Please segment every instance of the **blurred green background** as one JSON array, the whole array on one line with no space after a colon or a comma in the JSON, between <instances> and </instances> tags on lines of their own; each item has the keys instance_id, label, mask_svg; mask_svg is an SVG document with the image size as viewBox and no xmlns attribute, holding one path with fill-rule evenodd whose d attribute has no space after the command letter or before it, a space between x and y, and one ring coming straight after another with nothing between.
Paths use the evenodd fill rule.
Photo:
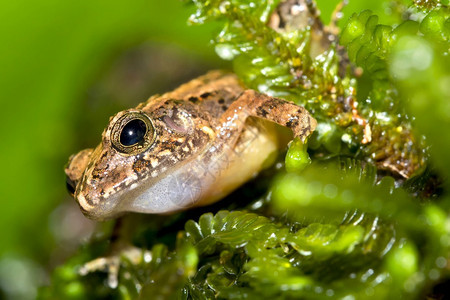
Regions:
<instances>
[{"instance_id":1,"label":"blurred green background","mask_svg":"<svg viewBox=\"0 0 450 300\"><path fill-rule=\"evenodd\" d=\"M34 298L37 286L47 283L48 272L70 255L93 230L93 223L83 217L72 199L66 194L63 168L69 156L82 148L95 146L100 140L100 135L110 116L120 110L134 106L153 94L166 91L212 68L227 68L227 64L217 58L210 40L219 27L215 24L191 27L186 25L188 17L194 10L193 6L177 0L86 1L19 0L2 2L0 9L0 97L2 107L0 157L1 161L0 196L2 207L0 221L0 298ZM370 8L382 16L385 9L383 2L371 3L353 1L346 9L345 19L349 17L350 12ZM338 1L322 1L318 4L324 16L328 16Z\"/></svg>"}]
</instances>

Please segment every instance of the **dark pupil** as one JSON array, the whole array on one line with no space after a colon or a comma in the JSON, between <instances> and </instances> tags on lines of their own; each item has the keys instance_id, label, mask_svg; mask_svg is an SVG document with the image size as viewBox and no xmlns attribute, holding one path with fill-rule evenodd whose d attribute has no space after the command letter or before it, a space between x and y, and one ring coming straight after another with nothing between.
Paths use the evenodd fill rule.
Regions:
<instances>
[{"instance_id":1,"label":"dark pupil","mask_svg":"<svg viewBox=\"0 0 450 300\"><path fill-rule=\"evenodd\" d=\"M125 146L131 146L136 144L142 142L147 130L146 125L142 120L136 119L129 122L124 126L120 135L120 143Z\"/></svg>"}]
</instances>

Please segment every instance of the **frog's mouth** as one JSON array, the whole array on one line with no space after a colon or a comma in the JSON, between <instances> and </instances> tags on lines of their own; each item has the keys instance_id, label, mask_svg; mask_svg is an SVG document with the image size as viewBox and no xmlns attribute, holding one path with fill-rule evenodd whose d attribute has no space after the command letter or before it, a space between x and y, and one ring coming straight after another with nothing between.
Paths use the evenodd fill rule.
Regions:
<instances>
[{"instance_id":1,"label":"frog's mouth","mask_svg":"<svg viewBox=\"0 0 450 300\"><path fill-rule=\"evenodd\" d=\"M98 216L99 212L107 211L106 207L101 207L97 204L94 204L92 199L87 199L81 191L86 188L86 176L91 170L93 165L92 158L99 155L98 154L101 149L101 145L95 149L85 149L70 157L65 169L66 177L66 186L68 191L75 199L84 215L89 218L99 220L106 218L101 214Z\"/></svg>"},{"instance_id":2,"label":"frog's mouth","mask_svg":"<svg viewBox=\"0 0 450 300\"><path fill-rule=\"evenodd\" d=\"M93 173L98 163L98 159L101 155L103 150L102 143L94 149L86 149L81 151L77 154L72 156L69 160L66 170L67 180L66 180L69 192L73 191L73 196L77 202L81 210L85 216L91 219L99 220L104 219L103 212L111 210L104 205L111 202L105 201L96 179L94 184L93 181Z\"/></svg>"},{"instance_id":3,"label":"frog's mouth","mask_svg":"<svg viewBox=\"0 0 450 300\"><path fill-rule=\"evenodd\" d=\"M67 181L69 192L74 191L74 197L84 215L88 218L101 221L114 217L123 213L127 204L128 198L123 199L123 195L131 189L128 186L132 180L136 179L133 172L128 166L132 165L134 159L133 156L123 157L124 156L116 157L114 150L105 149L101 143L94 149L86 149L71 157L66 169Z\"/></svg>"}]
</instances>

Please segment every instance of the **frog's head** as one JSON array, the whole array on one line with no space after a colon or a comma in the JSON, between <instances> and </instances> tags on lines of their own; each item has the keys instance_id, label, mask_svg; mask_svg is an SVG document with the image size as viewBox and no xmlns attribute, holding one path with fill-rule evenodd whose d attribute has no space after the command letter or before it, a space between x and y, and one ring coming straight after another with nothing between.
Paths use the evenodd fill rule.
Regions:
<instances>
[{"instance_id":1,"label":"frog's head","mask_svg":"<svg viewBox=\"0 0 450 300\"><path fill-rule=\"evenodd\" d=\"M174 202L160 196L168 191L160 191L155 196L155 187L162 186L159 182L197 155L205 145L209 138L192 119L190 114L183 109L172 105L171 109L167 109L167 105L151 111L144 109L132 109L121 112L111 118L109 124L102 134L102 142L94 149L83 150L70 158L66 170L68 190L73 194L85 215L90 218L100 220L113 217L127 211L131 211L151 213L161 213L175 211L181 209ZM181 187L171 186L172 189L179 189L182 194Z\"/></svg>"}]
</instances>

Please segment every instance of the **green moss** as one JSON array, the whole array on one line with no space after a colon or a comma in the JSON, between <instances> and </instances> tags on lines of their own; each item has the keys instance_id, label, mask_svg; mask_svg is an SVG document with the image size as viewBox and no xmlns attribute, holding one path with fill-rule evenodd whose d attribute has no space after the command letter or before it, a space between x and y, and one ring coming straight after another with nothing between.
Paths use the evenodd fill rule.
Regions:
<instances>
[{"instance_id":1,"label":"green moss","mask_svg":"<svg viewBox=\"0 0 450 300\"><path fill-rule=\"evenodd\" d=\"M290 145L288 151L286 155L285 167L288 172L294 172L303 170L307 166L312 162L307 152L306 145L299 139L295 139Z\"/></svg>"}]
</instances>

